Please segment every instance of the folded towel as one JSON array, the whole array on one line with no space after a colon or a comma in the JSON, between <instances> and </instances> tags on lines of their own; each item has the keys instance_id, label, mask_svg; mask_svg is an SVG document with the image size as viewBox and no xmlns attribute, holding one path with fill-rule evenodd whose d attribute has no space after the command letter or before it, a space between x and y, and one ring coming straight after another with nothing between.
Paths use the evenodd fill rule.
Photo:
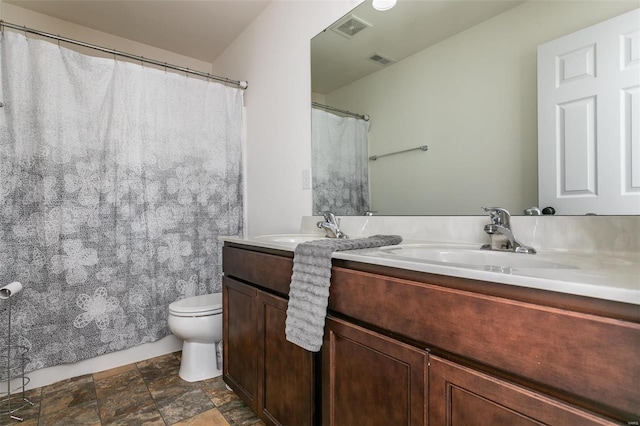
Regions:
<instances>
[{"instance_id":1,"label":"folded towel","mask_svg":"<svg viewBox=\"0 0 640 426\"><path fill-rule=\"evenodd\" d=\"M289 294L285 332L287 340L309 351L315 352L319 351L322 345L325 319L328 302L331 273L331 257L333 252L338 251L353 250L399 244L403 238L396 235L375 235L367 238L355 239L336 239L330 238L298 244L294 252L293 271Z\"/></svg>"}]
</instances>

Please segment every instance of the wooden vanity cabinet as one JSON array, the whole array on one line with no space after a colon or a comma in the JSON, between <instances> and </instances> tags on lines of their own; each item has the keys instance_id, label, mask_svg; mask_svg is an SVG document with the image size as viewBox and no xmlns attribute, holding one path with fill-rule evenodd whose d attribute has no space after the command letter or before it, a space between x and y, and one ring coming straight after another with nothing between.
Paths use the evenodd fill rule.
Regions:
<instances>
[{"instance_id":1,"label":"wooden vanity cabinet","mask_svg":"<svg viewBox=\"0 0 640 426\"><path fill-rule=\"evenodd\" d=\"M335 260L333 265L328 310L321 358L286 341L284 335L288 287L292 268L292 253L261 253L259 249L224 245L224 379L267 424L351 426L356 425L490 425L551 424L555 425L636 424L640 419L640 313L637 306L526 288Z\"/></svg>"},{"instance_id":2,"label":"wooden vanity cabinet","mask_svg":"<svg viewBox=\"0 0 640 426\"><path fill-rule=\"evenodd\" d=\"M272 289L282 289L282 276L275 270L268 273L262 270L290 268L286 284L288 288L291 271L291 259L254 252L238 253L235 248L225 248L225 275L223 279L223 306L224 327L223 344L224 380L265 423L271 425L295 425L303 426L316 424L315 355L285 340L285 331L287 300ZM254 279L254 283L242 279Z\"/></svg>"}]
</instances>

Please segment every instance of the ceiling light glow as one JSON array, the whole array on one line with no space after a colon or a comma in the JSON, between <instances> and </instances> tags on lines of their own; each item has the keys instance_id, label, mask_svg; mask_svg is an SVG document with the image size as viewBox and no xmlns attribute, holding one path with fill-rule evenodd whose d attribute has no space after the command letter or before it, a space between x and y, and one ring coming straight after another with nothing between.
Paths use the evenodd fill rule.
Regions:
<instances>
[{"instance_id":1,"label":"ceiling light glow","mask_svg":"<svg viewBox=\"0 0 640 426\"><path fill-rule=\"evenodd\" d=\"M375 10L384 11L388 10L392 8L396 5L397 0L373 0L372 4Z\"/></svg>"}]
</instances>

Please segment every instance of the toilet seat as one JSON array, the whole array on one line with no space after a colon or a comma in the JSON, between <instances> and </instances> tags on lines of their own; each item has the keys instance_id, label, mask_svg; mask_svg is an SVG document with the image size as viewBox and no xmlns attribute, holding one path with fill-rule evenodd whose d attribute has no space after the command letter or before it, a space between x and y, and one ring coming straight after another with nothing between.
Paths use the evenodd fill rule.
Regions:
<instances>
[{"instance_id":1,"label":"toilet seat","mask_svg":"<svg viewBox=\"0 0 640 426\"><path fill-rule=\"evenodd\" d=\"M208 316L222 313L222 293L217 293L215 294L208 294L186 298L174 302L169 305L169 311L170 315L185 317Z\"/></svg>"}]
</instances>

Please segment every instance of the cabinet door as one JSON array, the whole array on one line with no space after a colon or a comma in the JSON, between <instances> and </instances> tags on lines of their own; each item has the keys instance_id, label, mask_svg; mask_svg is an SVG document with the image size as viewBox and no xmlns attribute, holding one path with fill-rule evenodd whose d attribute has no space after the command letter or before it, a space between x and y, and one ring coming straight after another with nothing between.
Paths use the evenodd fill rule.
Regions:
<instances>
[{"instance_id":1,"label":"cabinet door","mask_svg":"<svg viewBox=\"0 0 640 426\"><path fill-rule=\"evenodd\" d=\"M315 406L314 375L314 354L286 340L285 335L285 324L287 304L286 300L258 290L258 310L257 321L259 341L258 346L259 353L258 360L258 413L266 422L275 425L305 426L314 424Z\"/></svg>"},{"instance_id":2,"label":"cabinet door","mask_svg":"<svg viewBox=\"0 0 640 426\"><path fill-rule=\"evenodd\" d=\"M527 389L432 355L430 359L429 376L429 421L431 425L474 425L481 426L508 425L513 426L546 424L551 425L591 425L616 424L581 410Z\"/></svg>"},{"instance_id":3,"label":"cabinet door","mask_svg":"<svg viewBox=\"0 0 640 426\"><path fill-rule=\"evenodd\" d=\"M323 424L334 426L351 426L355 425L380 426L425 425L427 409L426 401L428 353L385 336L335 318L327 317L322 353L322 366L323 384L322 388Z\"/></svg>"},{"instance_id":4,"label":"cabinet door","mask_svg":"<svg viewBox=\"0 0 640 426\"><path fill-rule=\"evenodd\" d=\"M257 358L258 354L256 329L257 289L223 276L223 360L224 380L245 402L251 409L257 412Z\"/></svg>"}]
</instances>

